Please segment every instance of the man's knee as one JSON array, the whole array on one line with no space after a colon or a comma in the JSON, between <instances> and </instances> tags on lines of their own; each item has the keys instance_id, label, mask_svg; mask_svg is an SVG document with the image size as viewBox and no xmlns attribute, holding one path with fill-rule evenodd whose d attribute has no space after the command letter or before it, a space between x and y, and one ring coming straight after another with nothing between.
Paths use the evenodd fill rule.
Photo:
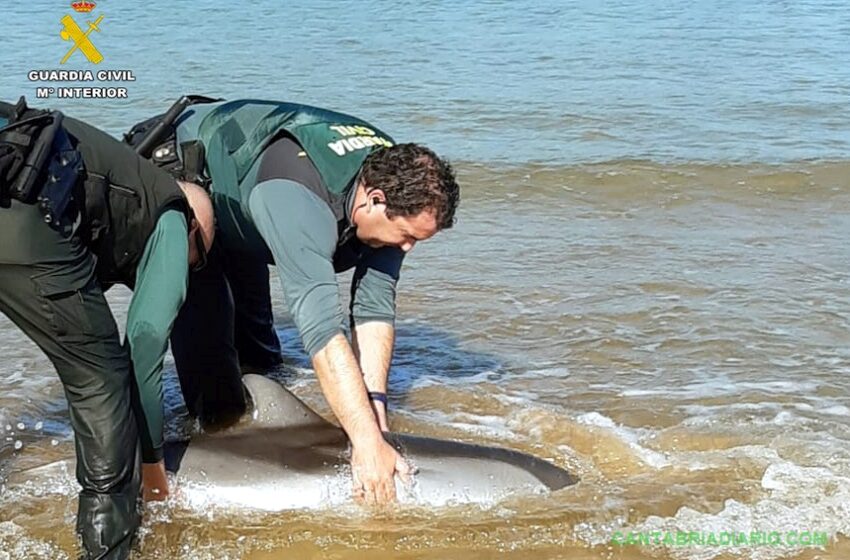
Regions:
<instances>
[{"instance_id":1,"label":"man's knee","mask_svg":"<svg viewBox=\"0 0 850 560\"><path fill-rule=\"evenodd\" d=\"M84 454L83 461L83 469L78 469L77 478L85 491L96 494L119 494L125 492L129 486L133 486L133 480L139 467L134 453L121 457L115 455L117 450L105 455Z\"/></svg>"},{"instance_id":2,"label":"man's knee","mask_svg":"<svg viewBox=\"0 0 850 560\"><path fill-rule=\"evenodd\" d=\"M84 489L98 494L121 493L137 479L140 462L138 447L138 434L133 416L128 414L125 418L112 418L113 429L95 428L92 433L83 435L84 428L78 428L76 436L77 458L77 478Z\"/></svg>"}]
</instances>

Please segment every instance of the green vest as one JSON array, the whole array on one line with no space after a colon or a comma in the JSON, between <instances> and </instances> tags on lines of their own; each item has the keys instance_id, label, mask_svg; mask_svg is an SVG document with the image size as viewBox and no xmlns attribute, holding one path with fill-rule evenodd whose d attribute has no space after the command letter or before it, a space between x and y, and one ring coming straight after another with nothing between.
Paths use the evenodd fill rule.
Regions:
<instances>
[{"instance_id":1,"label":"green vest","mask_svg":"<svg viewBox=\"0 0 850 560\"><path fill-rule=\"evenodd\" d=\"M252 185L237 195L239 186L263 151L282 131L288 132L300 144L318 171L328 191L339 196L348 190L366 158L375 148L392 146L394 142L390 137L367 122L345 114L299 104L256 100L238 100L223 103L206 115L198 128L198 138L205 146L207 170L213 183L213 191L236 194L246 208Z\"/></svg>"}]
</instances>

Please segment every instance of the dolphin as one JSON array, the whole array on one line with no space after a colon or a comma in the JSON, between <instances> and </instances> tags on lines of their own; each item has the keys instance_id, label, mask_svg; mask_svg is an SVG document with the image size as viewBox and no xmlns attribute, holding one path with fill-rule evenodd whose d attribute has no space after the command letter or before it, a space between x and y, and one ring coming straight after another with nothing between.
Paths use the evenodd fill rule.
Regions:
<instances>
[{"instance_id":1,"label":"dolphin","mask_svg":"<svg viewBox=\"0 0 850 560\"><path fill-rule=\"evenodd\" d=\"M165 455L167 468L178 475L180 492L192 505L223 504L243 508L271 511L339 505L351 500L351 472L349 462L349 441L344 431L321 417L279 383L261 375L245 374L242 380L253 401L252 419L226 431L200 434L184 445L167 445ZM473 503L490 504L518 492L547 493L575 484L578 480L573 474L539 458L512 450L396 433L386 433L385 437L417 470L411 485L396 481L399 503L436 506Z\"/></svg>"},{"instance_id":2,"label":"dolphin","mask_svg":"<svg viewBox=\"0 0 850 560\"><path fill-rule=\"evenodd\" d=\"M345 432L320 416L278 382L258 374L245 374L242 380L254 404L249 416L227 430L195 434L189 442L167 442L164 453L167 470L175 475L175 499L192 509L205 510L211 507L271 511L330 508L353 502L350 463L350 444ZM513 450L397 433L384 433L385 438L417 469L410 483L395 480L399 504L425 506L446 506L466 504L491 505L507 497L525 493L543 494L577 484L578 478L568 471L539 458ZM73 464L65 467L73 473Z\"/></svg>"}]
</instances>

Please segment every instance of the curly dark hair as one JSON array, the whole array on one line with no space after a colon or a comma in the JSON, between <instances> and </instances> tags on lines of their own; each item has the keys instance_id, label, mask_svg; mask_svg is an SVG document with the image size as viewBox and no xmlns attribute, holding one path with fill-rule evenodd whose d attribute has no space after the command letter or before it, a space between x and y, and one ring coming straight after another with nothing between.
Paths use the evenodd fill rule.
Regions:
<instances>
[{"instance_id":1,"label":"curly dark hair","mask_svg":"<svg viewBox=\"0 0 850 560\"><path fill-rule=\"evenodd\" d=\"M448 162L439 158L433 151L421 145L413 143L405 143L373 151L363 163L361 176L368 192L377 187L386 193L387 215L390 219L396 216L413 217L426 209L434 212L438 230L451 228L455 220L454 215L460 199L459 187L456 181L454 171Z\"/></svg>"}]
</instances>

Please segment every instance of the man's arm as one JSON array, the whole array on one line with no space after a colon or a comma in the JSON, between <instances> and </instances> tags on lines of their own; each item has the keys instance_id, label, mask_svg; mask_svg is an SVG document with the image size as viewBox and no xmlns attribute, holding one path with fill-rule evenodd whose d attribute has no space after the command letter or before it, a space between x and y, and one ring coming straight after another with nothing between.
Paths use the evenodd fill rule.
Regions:
<instances>
[{"instance_id":1,"label":"man's arm","mask_svg":"<svg viewBox=\"0 0 850 560\"><path fill-rule=\"evenodd\" d=\"M171 328L186 296L188 269L188 230L185 216L177 210L167 210L160 218L146 245L145 250L137 268L135 289L129 307L126 334L138 391L138 398L135 404L141 442L143 463L143 482L146 499L162 499L168 494L162 453L163 439L163 399L162 366Z\"/></svg>"},{"instance_id":2,"label":"man's arm","mask_svg":"<svg viewBox=\"0 0 850 560\"><path fill-rule=\"evenodd\" d=\"M394 344L394 330L396 287L405 253L398 248L386 247L373 252L357 269L352 282L351 318L355 326L352 333L354 350L359 362L369 392L387 393L387 384ZM377 399L370 402L382 431L389 431L386 404Z\"/></svg>"},{"instance_id":3,"label":"man's arm","mask_svg":"<svg viewBox=\"0 0 850 560\"><path fill-rule=\"evenodd\" d=\"M357 325L352 333L354 350L364 377L365 384L369 393L387 393L387 384L394 343L394 329L392 324L380 322L371 322ZM378 399L370 399L370 404L382 431L389 431L387 411L387 405Z\"/></svg>"},{"instance_id":4,"label":"man's arm","mask_svg":"<svg viewBox=\"0 0 850 560\"><path fill-rule=\"evenodd\" d=\"M371 502L387 502L395 497L393 475L396 470L407 475L407 466L393 448L385 442L368 401L363 376L352 349L343 333L343 317L335 274L332 262L337 240L336 221L328 206L314 194L296 182L282 179L272 179L256 186L250 196L249 207L253 221L272 253L279 272L286 302L307 351L310 355L323 392L334 413L351 440L353 448L352 463L356 480L363 485L364 499Z\"/></svg>"}]
</instances>

